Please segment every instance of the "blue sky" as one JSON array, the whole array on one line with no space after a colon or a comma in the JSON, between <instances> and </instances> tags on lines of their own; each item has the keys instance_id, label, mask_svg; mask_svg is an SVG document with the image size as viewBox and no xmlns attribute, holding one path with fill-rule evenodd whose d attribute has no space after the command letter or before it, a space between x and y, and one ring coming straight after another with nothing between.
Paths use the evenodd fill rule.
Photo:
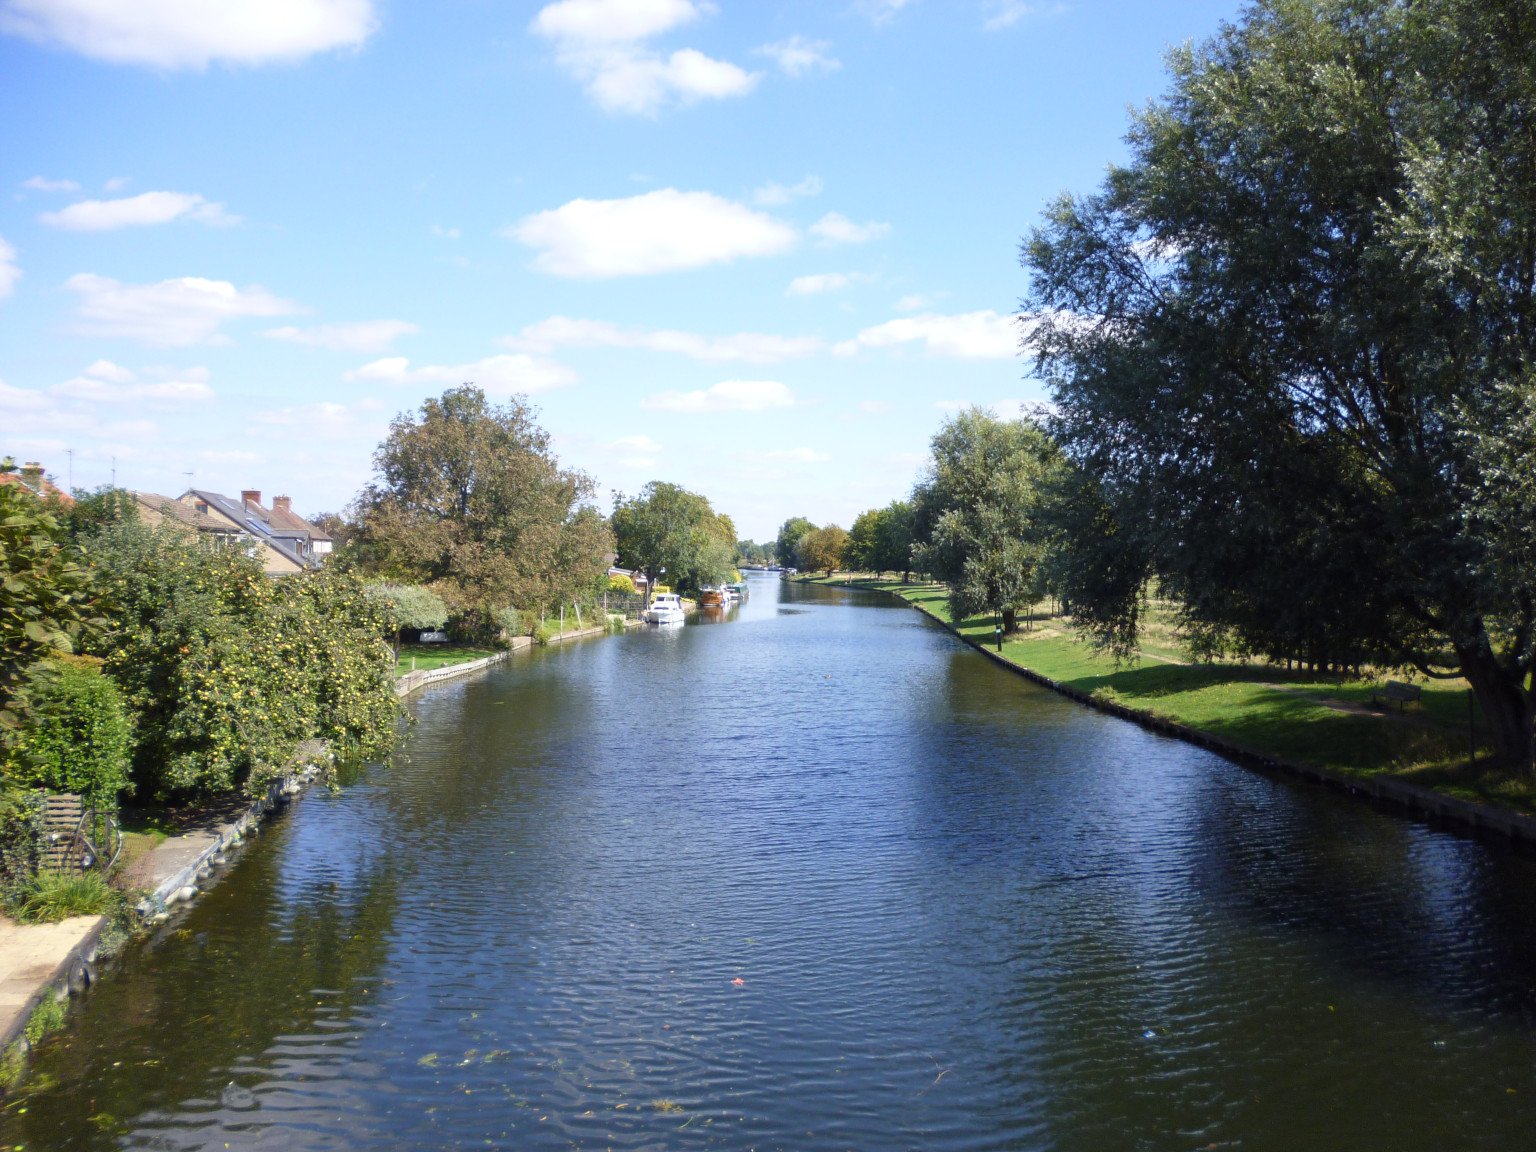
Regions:
<instances>
[{"instance_id":1,"label":"blue sky","mask_svg":"<svg viewBox=\"0 0 1536 1152\"><path fill-rule=\"evenodd\" d=\"M487 0L0 0L0 453L41 460L62 483L120 485L175 495L188 486L289 494L302 513L340 509L371 477L371 454L394 416L465 380L498 397L527 392L564 463L592 473L603 495L666 479L703 493L749 537L769 538L790 514L848 525L857 512L907 494L945 412L975 402L1007 414L1045 397L1016 350L1018 301L1028 288L1017 246L1056 193L1091 190L1123 151L1126 110L1163 92L1166 47L1212 34L1237 3L977 0L564 0L546 5Z\"/></svg>"}]
</instances>

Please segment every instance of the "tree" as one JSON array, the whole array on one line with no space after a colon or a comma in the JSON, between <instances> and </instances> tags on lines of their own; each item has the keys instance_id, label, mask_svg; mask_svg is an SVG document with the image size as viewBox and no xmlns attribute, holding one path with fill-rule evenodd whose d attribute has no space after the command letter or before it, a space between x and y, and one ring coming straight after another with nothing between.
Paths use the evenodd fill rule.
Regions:
<instances>
[{"instance_id":1,"label":"tree","mask_svg":"<svg viewBox=\"0 0 1536 1152\"><path fill-rule=\"evenodd\" d=\"M534 422L534 412L521 397L495 407L471 384L426 401L418 414L399 415L375 455L376 480L358 497L356 537L350 545L362 570L397 582L428 585L438 592L472 629L494 630L493 612L510 604L540 610L573 600L592 602L601 590L613 542L605 520L590 503L595 487L586 474L561 468L550 450L548 434Z\"/></svg>"},{"instance_id":2,"label":"tree","mask_svg":"<svg viewBox=\"0 0 1536 1152\"><path fill-rule=\"evenodd\" d=\"M880 509L868 509L857 516L848 532L848 538L844 553L844 560L854 571L877 572L875 565L879 527L884 511Z\"/></svg>"},{"instance_id":3,"label":"tree","mask_svg":"<svg viewBox=\"0 0 1536 1152\"><path fill-rule=\"evenodd\" d=\"M808 533L815 530L816 524L803 517L791 517L784 522L779 532L774 546L777 563L785 567L804 568L798 549L801 539Z\"/></svg>"},{"instance_id":4,"label":"tree","mask_svg":"<svg viewBox=\"0 0 1536 1152\"><path fill-rule=\"evenodd\" d=\"M621 564L644 572L652 588L665 580L677 586L696 588L705 584L718 584L730 578L735 555L736 531L729 518L715 513L707 498L671 483L652 481L634 498L615 493L615 505L611 520Z\"/></svg>"},{"instance_id":5,"label":"tree","mask_svg":"<svg viewBox=\"0 0 1536 1152\"><path fill-rule=\"evenodd\" d=\"M849 540L849 532L835 524L830 524L820 528L814 529L799 538L798 555L805 570L810 571L822 570L829 576L842 565Z\"/></svg>"},{"instance_id":6,"label":"tree","mask_svg":"<svg viewBox=\"0 0 1536 1152\"><path fill-rule=\"evenodd\" d=\"M907 501L895 500L881 511L875 535L874 548L870 561L875 571L902 571L904 580L909 580L911 572L911 555L913 544L913 508Z\"/></svg>"},{"instance_id":7,"label":"tree","mask_svg":"<svg viewBox=\"0 0 1536 1152\"><path fill-rule=\"evenodd\" d=\"M0 730L14 730L19 718L10 706L22 675L30 664L49 655L72 653L87 634L100 624L88 575L65 542L62 526L39 498L18 484L0 484Z\"/></svg>"},{"instance_id":8,"label":"tree","mask_svg":"<svg viewBox=\"0 0 1536 1152\"><path fill-rule=\"evenodd\" d=\"M417 632L441 629L447 624L451 614L446 602L430 589L417 585L394 584L387 582L377 581L364 585L365 592L387 610L397 642L401 633L406 631Z\"/></svg>"},{"instance_id":9,"label":"tree","mask_svg":"<svg viewBox=\"0 0 1536 1152\"><path fill-rule=\"evenodd\" d=\"M737 559L740 565L770 565L774 563L774 546L772 542L759 544L749 539L737 542Z\"/></svg>"},{"instance_id":10,"label":"tree","mask_svg":"<svg viewBox=\"0 0 1536 1152\"><path fill-rule=\"evenodd\" d=\"M917 565L949 584L952 612L957 620L985 612L1001 613L1004 630L1014 630L1018 612L1040 598L1047 529L1041 512L1045 482L1058 463L1055 447L1040 427L1025 419L1002 421L986 410L973 407L950 418L932 439L929 471L914 492L914 520L932 525L917 547Z\"/></svg>"},{"instance_id":11,"label":"tree","mask_svg":"<svg viewBox=\"0 0 1536 1152\"><path fill-rule=\"evenodd\" d=\"M1528 414L1536 352L1536 99L1536 11L1514 0L1262 0L1207 44L1173 53L1171 92L1134 119L1129 159L1092 197L1060 199L1027 244L1036 350L1059 405L1054 431L1081 472L1096 479L1087 535L1121 576L1069 590L1075 609L1105 637L1133 640L1137 578L1151 575L1184 604L1185 621L1251 649L1329 663L1409 663L1429 675L1465 675L1489 720L1502 759L1529 770L1532 764L1531 670L1536 666L1536 568L1529 563L1530 504Z\"/></svg>"}]
</instances>

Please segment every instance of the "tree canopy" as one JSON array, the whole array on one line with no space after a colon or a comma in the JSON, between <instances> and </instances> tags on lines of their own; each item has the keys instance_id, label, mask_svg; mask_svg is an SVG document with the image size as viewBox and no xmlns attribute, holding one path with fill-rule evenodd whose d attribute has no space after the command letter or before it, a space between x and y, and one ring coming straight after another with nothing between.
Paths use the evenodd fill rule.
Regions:
<instances>
[{"instance_id":1,"label":"tree canopy","mask_svg":"<svg viewBox=\"0 0 1536 1152\"><path fill-rule=\"evenodd\" d=\"M802 562L799 552L801 538L818 527L812 521L803 517L789 517L781 527L777 536L774 547L777 563L785 567L808 567Z\"/></svg>"},{"instance_id":2,"label":"tree canopy","mask_svg":"<svg viewBox=\"0 0 1536 1152\"><path fill-rule=\"evenodd\" d=\"M820 570L830 574L842 566L849 541L849 532L836 524L829 524L820 528L815 528L801 536L798 545L798 556L802 567L809 571Z\"/></svg>"},{"instance_id":3,"label":"tree canopy","mask_svg":"<svg viewBox=\"0 0 1536 1152\"><path fill-rule=\"evenodd\" d=\"M1057 464L1057 453L1048 436L1034 423L1025 419L1003 420L975 406L948 419L931 441L931 465L913 493L913 522L919 526L915 564L949 585L952 607L957 620L984 612L1001 613L1005 629L1013 630L1018 612L1040 597L1047 532L1042 512L1047 480Z\"/></svg>"},{"instance_id":4,"label":"tree canopy","mask_svg":"<svg viewBox=\"0 0 1536 1152\"><path fill-rule=\"evenodd\" d=\"M487 627L497 609L511 605L535 610L574 600L592 601L604 583L613 536L593 504L594 484L584 473L561 468L532 409L519 396L500 406L490 403L480 389L466 384L425 402L419 412L399 415L374 456L375 480L358 498L356 537L351 546L360 566L378 576L403 583L427 585L443 597L460 617L471 617Z\"/></svg>"},{"instance_id":5,"label":"tree canopy","mask_svg":"<svg viewBox=\"0 0 1536 1152\"><path fill-rule=\"evenodd\" d=\"M660 582L690 589L731 580L736 556L736 530L729 517L716 513L707 498L671 483L653 481L632 498L617 492L611 521L622 565L644 572L652 588Z\"/></svg>"},{"instance_id":6,"label":"tree canopy","mask_svg":"<svg viewBox=\"0 0 1536 1152\"><path fill-rule=\"evenodd\" d=\"M1090 486L1089 531L1073 539L1097 555L1062 569L1085 579L1067 591L1080 618L1121 642L1134 635L1135 590L1150 575L1183 604L1188 625L1251 650L1345 665L1369 658L1467 678L1478 695L1504 759L1529 768L1532 758L1531 672L1536 663L1536 567L1531 566L1530 403L1536 343L1536 56L1536 8L1514 0L1260 0L1210 42L1173 52L1171 92L1134 118L1129 157L1093 196L1061 198L1026 246L1036 350L1059 405L1053 431Z\"/></svg>"}]
</instances>

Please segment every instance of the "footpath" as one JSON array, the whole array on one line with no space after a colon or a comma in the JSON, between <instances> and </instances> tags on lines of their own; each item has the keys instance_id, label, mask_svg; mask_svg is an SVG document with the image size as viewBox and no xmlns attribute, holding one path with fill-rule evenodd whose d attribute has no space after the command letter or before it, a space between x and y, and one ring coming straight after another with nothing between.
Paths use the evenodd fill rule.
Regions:
<instances>
[{"instance_id":1,"label":"footpath","mask_svg":"<svg viewBox=\"0 0 1536 1152\"><path fill-rule=\"evenodd\" d=\"M79 916L48 924L18 924L0 914L0 1054L9 1053L15 1045L28 1047L27 1024L46 1001L81 991L96 978L101 938L107 926L106 916ZM318 772L313 771L275 784L265 797L213 810L131 862L120 879L125 888L147 893L137 908L149 924L163 923L175 905L193 900L232 853L276 807L304 790ZM528 648L532 641L522 636L510 649L476 661L399 676L394 691L402 699L432 683L468 675L507 659L511 652ZM553 644L606 633L605 627L590 627L550 638Z\"/></svg>"}]
</instances>

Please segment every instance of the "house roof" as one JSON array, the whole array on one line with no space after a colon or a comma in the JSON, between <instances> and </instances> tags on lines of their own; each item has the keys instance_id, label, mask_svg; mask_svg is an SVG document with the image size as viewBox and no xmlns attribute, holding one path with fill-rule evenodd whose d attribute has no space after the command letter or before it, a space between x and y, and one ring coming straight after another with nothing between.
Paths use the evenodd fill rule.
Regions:
<instances>
[{"instance_id":1,"label":"house roof","mask_svg":"<svg viewBox=\"0 0 1536 1152\"><path fill-rule=\"evenodd\" d=\"M228 533L232 531L229 526L200 511L173 498L155 493L134 491L133 495L136 502L153 512L191 529L201 532Z\"/></svg>"},{"instance_id":2,"label":"house roof","mask_svg":"<svg viewBox=\"0 0 1536 1152\"><path fill-rule=\"evenodd\" d=\"M290 534L307 536L311 541L332 541L331 537L322 530L287 509L275 507L269 510L264 510L268 521L274 531Z\"/></svg>"},{"instance_id":3,"label":"house roof","mask_svg":"<svg viewBox=\"0 0 1536 1152\"><path fill-rule=\"evenodd\" d=\"M23 477L19 470L15 472L0 472L0 484L13 484L42 497L53 497L66 506L71 506L76 502L69 494L44 477L40 478L40 487L30 484Z\"/></svg>"},{"instance_id":4,"label":"house roof","mask_svg":"<svg viewBox=\"0 0 1536 1152\"><path fill-rule=\"evenodd\" d=\"M268 524L266 510L257 505L253 507L246 505L244 501L227 497L222 494L206 490L189 489L188 493L218 511L276 552L303 568L314 567L315 563L304 556L293 544L293 533L274 533Z\"/></svg>"}]
</instances>

